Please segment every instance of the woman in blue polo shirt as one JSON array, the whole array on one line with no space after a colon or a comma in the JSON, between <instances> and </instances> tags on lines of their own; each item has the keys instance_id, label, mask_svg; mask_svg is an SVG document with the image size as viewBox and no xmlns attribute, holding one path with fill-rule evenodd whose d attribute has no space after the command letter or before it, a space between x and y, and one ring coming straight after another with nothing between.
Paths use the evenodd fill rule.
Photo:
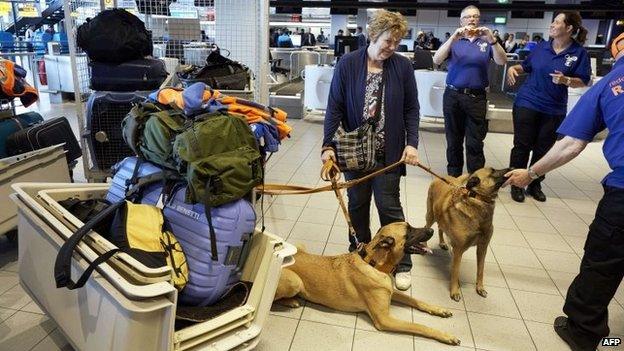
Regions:
<instances>
[{"instance_id":1,"label":"woman in blue polo shirt","mask_svg":"<svg viewBox=\"0 0 624 351\"><path fill-rule=\"evenodd\" d=\"M583 27L580 15L576 12L562 12L556 16L549 29L550 40L539 43L523 63L509 68L507 74L508 83L513 86L519 73L529 73L526 81L519 91L513 107L514 145L510 157L510 167L526 169L531 151L531 166L548 151L556 141L556 131L567 113L568 87L582 87L589 84L591 72L589 56L582 46L587 36L587 30ZM546 201L546 197L541 189L542 177L533 181L527 188L526 192L538 201ZM525 200L524 189L512 185L511 192L512 198L519 203Z\"/></svg>"}]
</instances>

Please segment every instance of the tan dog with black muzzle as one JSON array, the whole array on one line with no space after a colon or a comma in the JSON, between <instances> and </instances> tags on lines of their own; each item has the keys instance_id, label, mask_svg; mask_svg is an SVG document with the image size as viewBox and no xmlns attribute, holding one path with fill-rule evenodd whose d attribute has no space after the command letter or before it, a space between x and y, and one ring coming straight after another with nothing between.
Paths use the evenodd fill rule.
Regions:
<instances>
[{"instance_id":1,"label":"tan dog with black muzzle","mask_svg":"<svg viewBox=\"0 0 624 351\"><path fill-rule=\"evenodd\" d=\"M336 256L324 256L309 254L300 250L295 256L295 263L283 269L278 285L275 300L284 305L291 307L299 307L299 302L295 296L338 310L349 312L366 312L378 330L408 333L434 339L447 344L460 345L460 340L450 334L418 324L398 319L390 315L390 305L392 300L440 317L449 317L453 314L447 309L425 303L393 289L392 279L390 275L405 253L414 254L422 254L429 250L420 244L432 236L434 230L422 228L414 228L405 222L397 222L385 226L380 229L370 243L366 244L360 251Z\"/></svg>"},{"instance_id":2,"label":"tan dog with black muzzle","mask_svg":"<svg viewBox=\"0 0 624 351\"><path fill-rule=\"evenodd\" d=\"M449 249L444 238L444 233L448 236L452 250L452 262L450 288L450 297L457 302L461 299L459 288L459 274L461 259L464 252L472 246L477 246L477 268L476 291L480 295L486 298L487 294L483 284L483 280L485 257L490 240L493 233L493 226L492 222L496 199L500 188L506 180L505 175L510 169L495 170L491 168L482 168L471 174L463 175L457 178L449 176L444 178L453 185L449 185L438 178L431 183L428 194L426 221L426 227L430 229L434 222L438 224L440 247L445 250Z\"/></svg>"}]
</instances>

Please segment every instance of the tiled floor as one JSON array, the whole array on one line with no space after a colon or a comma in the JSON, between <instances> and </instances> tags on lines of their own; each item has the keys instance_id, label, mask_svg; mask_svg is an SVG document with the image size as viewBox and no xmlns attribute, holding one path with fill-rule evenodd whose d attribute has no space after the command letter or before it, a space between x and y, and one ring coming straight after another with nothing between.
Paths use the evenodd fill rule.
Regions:
<instances>
[{"instance_id":1,"label":"tiled floor","mask_svg":"<svg viewBox=\"0 0 624 351\"><path fill-rule=\"evenodd\" d=\"M462 340L461 346L451 347L419 337L377 331L365 315L333 311L309 302L294 310L274 305L262 336L258 350L472 350L567 350L554 332L551 323L560 314L567 288L577 272L586 233L602 191L598 183L608 169L601 152L601 143L593 143L572 163L549 175L545 182L545 191L549 198L544 204L530 200L522 204L512 203L507 188L501 191L495 214L493 241L487 256L485 283L489 293L485 299L475 293L476 262L474 249L465 254L461 269L462 301L456 302L448 298L449 254L437 248L437 235L430 242L434 249L434 256L413 256L412 285L410 292L414 297L452 309L454 316L446 319L431 316L404 306L392 306L392 313L399 318L420 323L452 333ZM343 253L347 248L347 228L332 193L308 196L276 197L265 201L266 228L293 243L303 243L310 252L329 255ZM19 286L17 272L17 247L0 237L0 350L46 350L71 349L54 323L43 314ZM322 126L316 122L290 121L295 130L269 162L267 181L313 186L319 184L319 155ZM408 221L416 227L424 224L426 192L432 177L417 168L409 168L401 184L401 198ZM420 160L437 172L445 173L445 142L439 126L421 128ZM511 135L491 133L486 140L487 165L501 168L506 166L512 141ZM614 335L624 335L624 287L620 289L610 307L610 326ZM67 104L52 113L72 113L71 105ZM378 217L372 208L372 230L379 227Z\"/></svg>"}]
</instances>

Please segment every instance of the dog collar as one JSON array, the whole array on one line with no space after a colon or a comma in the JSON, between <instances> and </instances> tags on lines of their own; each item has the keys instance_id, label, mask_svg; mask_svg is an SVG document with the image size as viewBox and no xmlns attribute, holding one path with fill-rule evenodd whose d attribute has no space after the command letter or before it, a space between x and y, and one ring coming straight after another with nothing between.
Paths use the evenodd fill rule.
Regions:
<instances>
[{"instance_id":1,"label":"dog collar","mask_svg":"<svg viewBox=\"0 0 624 351\"><path fill-rule=\"evenodd\" d=\"M376 263L374 260L366 261L367 252L363 244L357 251L358 255L367 263L373 267L375 267Z\"/></svg>"},{"instance_id":2,"label":"dog collar","mask_svg":"<svg viewBox=\"0 0 624 351\"><path fill-rule=\"evenodd\" d=\"M489 203L493 203L494 202L491 198L478 193L473 190L468 190L468 196L472 198L474 198L483 202Z\"/></svg>"}]
</instances>

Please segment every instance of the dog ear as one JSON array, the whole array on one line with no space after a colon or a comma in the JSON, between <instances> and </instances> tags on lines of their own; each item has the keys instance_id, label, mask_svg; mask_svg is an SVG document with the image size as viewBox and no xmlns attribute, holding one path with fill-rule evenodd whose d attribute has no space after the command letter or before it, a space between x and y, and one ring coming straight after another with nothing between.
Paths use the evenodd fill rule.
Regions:
<instances>
[{"instance_id":1,"label":"dog ear","mask_svg":"<svg viewBox=\"0 0 624 351\"><path fill-rule=\"evenodd\" d=\"M385 237L381 242L380 240L379 246L383 248L389 248L393 247L395 243L395 239L392 237Z\"/></svg>"},{"instance_id":2,"label":"dog ear","mask_svg":"<svg viewBox=\"0 0 624 351\"><path fill-rule=\"evenodd\" d=\"M479 185L480 181L480 178L475 176L473 176L469 178L466 184L466 188L469 189L471 189Z\"/></svg>"}]
</instances>

